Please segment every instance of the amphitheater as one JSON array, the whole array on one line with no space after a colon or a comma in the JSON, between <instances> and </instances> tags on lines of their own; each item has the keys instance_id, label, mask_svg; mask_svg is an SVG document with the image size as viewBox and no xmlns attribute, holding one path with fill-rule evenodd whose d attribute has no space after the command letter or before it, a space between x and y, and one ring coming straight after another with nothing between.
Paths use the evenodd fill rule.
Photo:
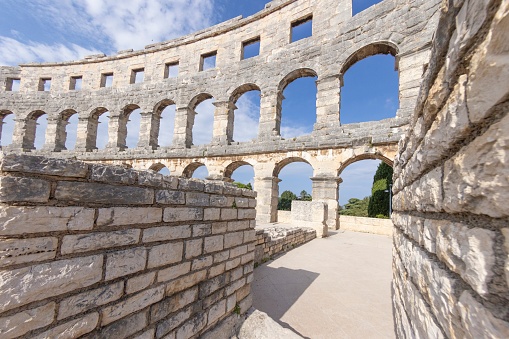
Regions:
<instances>
[{"instance_id":1,"label":"amphitheater","mask_svg":"<svg viewBox=\"0 0 509 339\"><path fill-rule=\"evenodd\" d=\"M191 35L110 56L93 55L77 61L0 67L0 121L12 114L16 117L11 145L2 148L0 171L0 267L0 333L2 337L217 338L234 336L242 315L249 309L257 246L272 246L254 228L257 223L277 222L279 171L294 161L312 165L313 200L301 207L314 212L299 218L313 224L318 237L341 228L337 209L342 170L362 159L379 159L394 167L393 207L393 271L392 294L395 334L402 338L509 338L509 168L508 164L509 134L509 0L385 0L352 17L352 0L273 0L261 11L247 18L235 18ZM395 118L354 124L341 124L340 104L344 73L357 62L375 54L393 54L399 77L399 106ZM281 138L283 90L300 77L317 77L316 122L311 134L290 139ZM233 140L237 99L250 90L260 90L260 115L257 138L247 143ZM213 138L209 145L193 145L193 128L198 104L214 97ZM161 112L172 104L176 109L172 146L159 147ZM253 166L255 192L230 186L232 173L242 165ZM142 118L137 148L126 147L127 125L131 112L140 109ZM107 148L96 148L99 116L109 111ZM76 147L66 150L66 124L75 113L79 117ZM44 147L34 148L37 120L45 114L48 120ZM292 43L292 28L311 20L313 29L310 37ZM243 49L252 42L260 42L259 56L245 59ZM191 179L194 170L205 165L209 174L206 181ZM205 70L204 63L209 56L215 56L215 67ZM294 240L298 244L310 239L299 233ZM169 70L178 64L178 77L172 77ZM155 173L165 166L172 176ZM142 72L143 82L135 81Z\"/></svg>"}]
</instances>

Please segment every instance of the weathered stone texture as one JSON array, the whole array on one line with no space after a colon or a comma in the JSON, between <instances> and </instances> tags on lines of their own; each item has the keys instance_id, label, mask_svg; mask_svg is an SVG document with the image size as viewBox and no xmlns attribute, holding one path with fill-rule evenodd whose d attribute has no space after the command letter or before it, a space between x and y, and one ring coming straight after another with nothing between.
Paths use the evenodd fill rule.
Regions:
<instances>
[{"instance_id":1,"label":"weathered stone texture","mask_svg":"<svg viewBox=\"0 0 509 339\"><path fill-rule=\"evenodd\" d=\"M20 312L10 316L0 317L0 335L4 338L15 338L33 330L46 326L52 323L53 321L55 310L55 303L47 303L49 304L36 308Z\"/></svg>"}]
</instances>

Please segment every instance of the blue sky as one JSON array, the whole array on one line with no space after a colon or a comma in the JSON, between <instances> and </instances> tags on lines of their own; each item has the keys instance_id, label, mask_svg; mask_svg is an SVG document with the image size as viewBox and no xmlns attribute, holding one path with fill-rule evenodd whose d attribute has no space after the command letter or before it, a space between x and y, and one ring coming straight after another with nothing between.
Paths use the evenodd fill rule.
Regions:
<instances>
[{"instance_id":1,"label":"blue sky","mask_svg":"<svg viewBox=\"0 0 509 339\"><path fill-rule=\"evenodd\" d=\"M145 45L170 39L204 28L240 15L247 17L264 8L267 0L60 0L2 0L2 18L0 24L0 65L15 65L19 63L32 62L73 60L82 58L86 55L99 53L112 54L124 49L143 49ZM341 124L393 117L398 106L397 83L397 74L394 70L394 58L390 56L374 56L361 61L353 66L344 76L344 85L342 89L341 114ZM284 93L281 133L283 137L292 137L310 133L316 120L315 105L316 86L313 78L301 78L289 84ZM342 206L351 197L361 198L370 194L372 178L379 161L366 160L350 165L342 174L343 181L340 192ZM256 137L256 130L251 127L259 121L259 92L253 91L241 97L237 103L234 141L247 141ZM302 189L311 192L312 167L303 163L293 163L284 168L280 175L280 193L288 189L298 194ZM195 145L210 142L213 106L211 99L197 107L198 114L195 128L199 131L194 139ZM162 128L168 132L160 141L160 145L170 145L173 128L174 107L168 107L163 113ZM127 145L134 148L138 137L139 113L135 111L130 118ZM100 117L98 147L104 147L107 139L107 113ZM253 171L248 165L235 171L232 177L243 182L252 181ZM76 114L69 120L67 148L74 148L77 119ZM9 144L12 131L12 117L7 117L2 136L1 145ZM40 148L44 141L45 115L39 121L36 145ZM379 1L375 0L353 0L354 13ZM206 168L201 168L194 174L198 177L206 176Z\"/></svg>"}]
</instances>

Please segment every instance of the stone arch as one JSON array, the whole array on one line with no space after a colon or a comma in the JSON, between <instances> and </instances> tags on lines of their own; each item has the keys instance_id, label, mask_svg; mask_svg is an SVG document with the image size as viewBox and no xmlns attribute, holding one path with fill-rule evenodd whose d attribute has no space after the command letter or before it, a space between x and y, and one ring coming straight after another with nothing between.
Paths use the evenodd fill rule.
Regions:
<instances>
[{"instance_id":1,"label":"stone arch","mask_svg":"<svg viewBox=\"0 0 509 339\"><path fill-rule=\"evenodd\" d=\"M48 114L41 110L34 110L28 114L25 120L25 134L23 140L23 149L36 149L35 144L37 125L37 120L44 115Z\"/></svg>"},{"instance_id":2,"label":"stone arch","mask_svg":"<svg viewBox=\"0 0 509 339\"><path fill-rule=\"evenodd\" d=\"M211 99L215 99L212 95L208 93L200 93L193 98L190 102L188 106L189 110L188 111L187 121L187 125L191 134L189 137L191 145L198 141L195 136L194 132L196 125L196 116L197 114L196 109L199 105L205 101ZM213 128L211 124L210 128L211 130L211 137Z\"/></svg>"},{"instance_id":3,"label":"stone arch","mask_svg":"<svg viewBox=\"0 0 509 339\"><path fill-rule=\"evenodd\" d=\"M310 68L299 68L289 73L279 82L277 92L276 118L276 122L275 127L277 135L281 135L282 112L283 108L283 101L285 98L283 94L288 85L294 81L300 78L311 77L318 77L318 73ZM316 106L316 96L315 98L315 108Z\"/></svg>"},{"instance_id":4,"label":"stone arch","mask_svg":"<svg viewBox=\"0 0 509 339\"><path fill-rule=\"evenodd\" d=\"M97 146L98 132L98 128L99 120L100 116L110 111L104 107L98 107L93 109L90 114L88 118L87 126L86 141L86 151L92 151L99 148Z\"/></svg>"},{"instance_id":5,"label":"stone arch","mask_svg":"<svg viewBox=\"0 0 509 339\"><path fill-rule=\"evenodd\" d=\"M359 61L371 56L379 54L390 54L396 58L396 63L395 67L397 70L397 56L399 52L399 48L395 43L388 41L379 41L371 43L360 48L355 51L347 57L340 70L340 74L342 75L352 66ZM343 85L343 81L341 81L341 86Z\"/></svg>"},{"instance_id":6,"label":"stone arch","mask_svg":"<svg viewBox=\"0 0 509 339\"><path fill-rule=\"evenodd\" d=\"M166 167L165 165L159 162L155 163L154 163L149 167L149 171L150 170L157 172L161 170L162 168Z\"/></svg>"},{"instance_id":7,"label":"stone arch","mask_svg":"<svg viewBox=\"0 0 509 339\"><path fill-rule=\"evenodd\" d=\"M379 152L375 152L373 153L364 153L359 155L355 155L351 157L345 161L341 163L340 167L338 170L338 176L340 176L344 169L353 163L358 161L370 159L375 160L380 160L392 167L393 167L393 161L391 160L387 157Z\"/></svg>"},{"instance_id":8,"label":"stone arch","mask_svg":"<svg viewBox=\"0 0 509 339\"><path fill-rule=\"evenodd\" d=\"M0 110L0 139L1 145L5 143L5 136L3 127L5 123L4 120L6 117L11 116L15 116L13 112L9 110ZM11 126L12 130L11 133L11 137L13 134L14 130L14 126Z\"/></svg>"},{"instance_id":9,"label":"stone arch","mask_svg":"<svg viewBox=\"0 0 509 339\"><path fill-rule=\"evenodd\" d=\"M238 169L240 167L245 165L254 166L250 163L245 161L235 161L231 163L225 168L225 169L223 174L225 178L227 178L231 179L231 177L234 171Z\"/></svg>"},{"instance_id":10,"label":"stone arch","mask_svg":"<svg viewBox=\"0 0 509 339\"><path fill-rule=\"evenodd\" d=\"M238 108L237 101L245 94L252 91L258 91L261 98L261 90L259 86L253 83L247 83L238 87L234 90L230 96L229 101L227 123L226 132L226 136L228 141L233 141L235 132L235 112ZM260 113L262 112L258 112L257 130L259 125Z\"/></svg>"},{"instance_id":11,"label":"stone arch","mask_svg":"<svg viewBox=\"0 0 509 339\"><path fill-rule=\"evenodd\" d=\"M150 139L154 141L152 142L158 146L162 144L161 137L163 134L161 123L161 119L163 119L163 113L166 108L173 105L176 105L175 101L170 99L163 99L156 104L153 109L152 121L151 124ZM173 135L174 131L170 130L172 136L166 139L172 140ZM173 124L175 121L175 115L173 118ZM168 145L172 142L165 144L169 144Z\"/></svg>"},{"instance_id":12,"label":"stone arch","mask_svg":"<svg viewBox=\"0 0 509 339\"><path fill-rule=\"evenodd\" d=\"M129 118L134 111L141 109L139 105L135 104L127 104L122 108L121 113L118 119L118 129L117 131L118 135L117 146L121 149L127 148L127 139L130 135L128 127ZM137 142L139 142L140 133L138 131L138 138ZM140 128L140 125L137 127Z\"/></svg>"},{"instance_id":13,"label":"stone arch","mask_svg":"<svg viewBox=\"0 0 509 339\"><path fill-rule=\"evenodd\" d=\"M186 178L191 178L196 169L200 168L198 167L207 166L203 163L199 162L192 162L191 164L187 165L184 169L182 173L182 176Z\"/></svg>"},{"instance_id":14,"label":"stone arch","mask_svg":"<svg viewBox=\"0 0 509 339\"><path fill-rule=\"evenodd\" d=\"M303 162L308 164L313 168L312 164L308 161L300 157L289 157L284 159L277 163L276 164L273 171L273 175L274 177L278 177L282 169L286 166L291 163L298 162Z\"/></svg>"},{"instance_id":15,"label":"stone arch","mask_svg":"<svg viewBox=\"0 0 509 339\"><path fill-rule=\"evenodd\" d=\"M188 106L190 109L194 111L197 106L204 101L209 99L213 99L213 97L211 94L207 93L200 93L191 99Z\"/></svg>"},{"instance_id":16,"label":"stone arch","mask_svg":"<svg viewBox=\"0 0 509 339\"><path fill-rule=\"evenodd\" d=\"M59 113L56 127L55 144L55 150L58 151L67 149L66 144L68 138L67 127L69 123L69 119L74 115L79 113L74 109L65 109Z\"/></svg>"}]
</instances>

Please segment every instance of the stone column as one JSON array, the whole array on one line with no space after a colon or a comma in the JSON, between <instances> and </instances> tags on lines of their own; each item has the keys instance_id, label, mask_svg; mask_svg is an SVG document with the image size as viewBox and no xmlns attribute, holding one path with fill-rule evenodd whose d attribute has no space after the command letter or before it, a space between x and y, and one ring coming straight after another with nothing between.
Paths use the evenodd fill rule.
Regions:
<instances>
[{"instance_id":1,"label":"stone column","mask_svg":"<svg viewBox=\"0 0 509 339\"><path fill-rule=\"evenodd\" d=\"M258 136L258 140L271 140L276 136L280 136L281 111L283 96L282 92L278 93L276 88L272 90L261 92L260 107L260 120Z\"/></svg>"},{"instance_id":2,"label":"stone column","mask_svg":"<svg viewBox=\"0 0 509 339\"><path fill-rule=\"evenodd\" d=\"M67 137L66 128L68 122L61 117L55 118L47 118L47 127L45 133L45 143L43 147L43 150L51 152L58 152L66 149L65 145L66 137Z\"/></svg>"},{"instance_id":3,"label":"stone column","mask_svg":"<svg viewBox=\"0 0 509 339\"><path fill-rule=\"evenodd\" d=\"M175 113L175 120L174 133L173 137L172 146L178 148L190 148L192 144L192 128L194 124L195 111L186 106L184 107L177 107Z\"/></svg>"},{"instance_id":4,"label":"stone column","mask_svg":"<svg viewBox=\"0 0 509 339\"><path fill-rule=\"evenodd\" d=\"M255 189L258 193L257 198L257 205L256 209L257 213L256 219L257 223L269 223L277 221L277 210L279 191L279 185L280 179L276 177L254 177L254 185Z\"/></svg>"},{"instance_id":5,"label":"stone column","mask_svg":"<svg viewBox=\"0 0 509 339\"><path fill-rule=\"evenodd\" d=\"M14 127L11 144L5 149L15 150L34 149L33 143L35 138L35 121L33 131L34 134L31 139L31 145L27 133L27 128L28 120L16 118L12 120L15 122Z\"/></svg>"},{"instance_id":6,"label":"stone column","mask_svg":"<svg viewBox=\"0 0 509 339\"><path fill-rule=\"evenodd\" d=\"M91 151L98 148L96 146L97 129L98 121L90 117L80 117L79 115L78 119L77 132L77 136L75 148L75 152L82 152Z\"/></svg>"},{"instance_id":7,"label":"stone column","mask_svg":"<svg viewBox=\"0 0 509 339\"><path fill-rule=\"evenodd\" d=\"M316 81L317 87L316 114L316 123L313 131L318 132L324 129L339 127L340 121L339 119L340 115L340 84L342 75L333 75L321 78Z\"/></svg>"},{"instance_id":8,"label":"stone column","mask_svg":"<svg viewBox=\"0 0 509 339\"><path fill-rule=\"evenodd\" d=\"M108 143L106 148L112 150L119 150L121 151L126 149L127 123L127 118L123 118L121 114L112 115L111 113L108 128Z\"/></svg>"},{"instance_id":9,"label":"stone column","mask_svg":"<svg viewBox=\"0 0 509 339\"><path fill-rule=\"evenodd\" d=\"M212 140L212 144L221 145L225 145L230 144L233 139L234 115L234 111L237 107L232 102L226 101L216 102L212 103L216 107L214 113L213 136Z\"/></svg>"},{"instance_id":10,"label":"stone column","mask_svg":"<svg viewBox=\"0 0 509 339\"><path fill-rule=\"evenodd\" d=\"M140 112L141 117L140 126L139 138L137 146L139 148L150 149L155 150L158 146L158 138L160 122L160 115L156 114L152 112Z\"/></svg>"},{"instance_id":11,"label":"stone column","mask_svg":"<svg viewBox=\"0 0 509 339\"><path fill-rule=\"evenodd\" d=\"M328 216L327 225L329 229L335 230L339 229L339 214L338 216L339 205L338 201L339 197L339 185L342 181L341 177L333 176L318 176L310 178L312 181L312 193L313 201L322 201L328 204Z\"/></svg>"}]
</instances>

